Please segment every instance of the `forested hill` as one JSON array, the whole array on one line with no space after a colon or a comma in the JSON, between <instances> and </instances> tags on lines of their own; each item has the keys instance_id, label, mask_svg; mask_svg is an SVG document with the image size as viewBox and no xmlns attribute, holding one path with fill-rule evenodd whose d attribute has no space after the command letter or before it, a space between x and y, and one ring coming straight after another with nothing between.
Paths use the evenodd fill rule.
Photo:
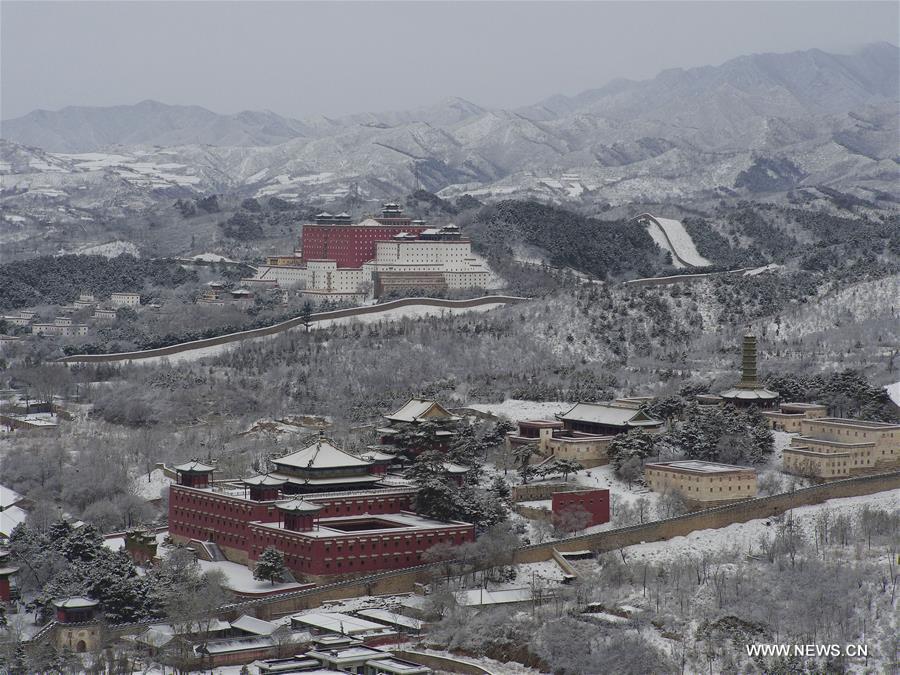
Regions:
<instances>
[{"instance_id":1,"label":"forested hill","mask_svg":"<svg viewBox=\"0 0 900 675\"><path fill-rule=\"evenodd\" d=\"M632 276L651 276L669 267L668 256L657 247L644 227L623 220L607 221L582 216L567 210L533 201L508 200L486 207L479 212L474 222L467 230L477 248L489 258L507 258L513 255L517 244L525 244L543 251L549 263L557 267L568 267L604 279Z\"/></svg>"},{"instance_id":2,"label":"forested hill","mask_svg":"<svg viewBox=\"0 0 900 675\"><path fill-rule=\"evenodd\" d=\"M74 301L81 292L92 293L103 298L114 292L140 292L149 287L174 287L196 279L196 274L185 269L173 260L142 260L126 254L113 258L96 255L83 255L45 256L0 265L0 310L4 311L17 308L42 304L64 304Z\"/></svg>"}]
</instances>

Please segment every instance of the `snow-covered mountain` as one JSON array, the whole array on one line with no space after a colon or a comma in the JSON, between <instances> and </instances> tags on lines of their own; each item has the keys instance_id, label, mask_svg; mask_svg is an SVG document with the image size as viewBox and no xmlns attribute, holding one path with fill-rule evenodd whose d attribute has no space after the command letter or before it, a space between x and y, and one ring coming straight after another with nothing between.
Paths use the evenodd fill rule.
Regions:
<instances>
[{"instance_id":1,"label":"snow-covered mountain","mask_svg":"<svg viewBox=\"0 0 900 675\"><path fill-rule=\"evenodd\" d=\"M138 204L179 194L222 192L319 202L340 199L352 189L364 199L406 194L418 185L447 197L469 193L488 200L511 195L561 201L624 203L638 200L665 201L784 191L800 186L828 186L866 198L897 191L899 49L885 43L868 46L854 55L833 55L819 51L745 56L715 67L669 70L646 82L617 81L573 97L558 96L519 110L486 110L461 99L449 99L426 109L294 121L267 111L220 115L196 106L169 106L150 101L112 108L67 108L57 112L38 111L3 123L0 170L5 206L11 209L33 197L58 199L87 208L113 203Z\"/></svg>"}]
</instances>

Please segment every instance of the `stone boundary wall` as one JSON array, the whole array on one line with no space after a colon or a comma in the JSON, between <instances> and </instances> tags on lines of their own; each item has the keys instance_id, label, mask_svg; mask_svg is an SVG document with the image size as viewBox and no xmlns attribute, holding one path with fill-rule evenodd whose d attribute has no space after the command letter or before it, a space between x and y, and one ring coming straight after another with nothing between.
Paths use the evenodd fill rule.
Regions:
<instances>
[{"instance_id":1,"label":"stone boundary wall","mask_svg":"<svg viewBox=\"0 0 900 675\"><path fill-rule=\"evenodd\" d=\"M538 507L514 503L512 509L518 514L530 520L537 520L541 521L552 522L553 518L552 510Z\"/></svg>"},{"instance_id":2,"label":"stone boundary wall","mask_svg":"<svg viewBox=\"0 0 900 675\"><path fill-rule=\"evenodd\" d=\"M390 650L399 658L415 662L441 672L458 673L465 675L491 675L491 672L475 664L453 658L429 654L411 650Z\"/></svg>"},{"instance_id":3,"label":"stone boundary wall","mask_svg":"<svg viewBox=\"0 0 900 675\"><path fill-rule=\"evenodd\" d=\"M719 528L735 523L776 516L796 507L818 504L830 499L865 495L900 489L900 470L886 473L850 478L680 516L660 521L522 547L515 551L515 563L541 562L551 560L554 548L561 553L588 550L604 552L644 542L653 542L686 535L695 530ZM282 616L302 610L317 608L324 602L368 595L390 595L415 592L417 583L428 583L435 573L441 575L443 563L429 563L414 567L331 583L306 590L290 591L279 595L226 605L219 609L219 617L233 619L244 613L266 619ZM117 635L135 632L147 627L147 623L108 627Z\"/></svg>"},{"instance_id":4,"label":"stone boundary wall","mask_svg":"<svg viewBox=\"0 0 900 675\"><path fill-rule=\"evenodd\" d=\"M515 563L542 562L550 559L554 548L561 553L588 549L603 552L645 542L660 541L702 529L720 528L731 524L775 516L797 507L821 503L829 499L872 494L878 492L900 489L900 470L888 473L851 478L679 516L665 520L522 547L515 551ZM242 613L254 614L260 618L270 618L320 606L324 601L345 599L362 595L381 595L413 592L417 583L427 583L435 573L441 573L443 563L431 563L409 568L329 584L305 591L288 592L282 595L221 607L221 615L235 617Z\"/></svg>"},{"instance_id":5,"label":"stone boundary wall","mask_svg":"<svg viewBox=\"0 0 900 675\"><path fill-rule=\"evenodd\" d=\"M552 498L553 493L562 492L569 492L582 490L586 487L573 483L548 483L519 485L511 487L511 498L513 502L534 501L548 499Z\"/></svg>"},{"instance_id":6,"label":"stone boundary wall","mask_svg":"<svg viewBox=\"0 0 900 675\"><path fill-rule=\"evenodd\" d=\"M91 363L133 361L176 354L208 347L273 335L303 325L303 318L299 316L270 326L152 349L140 351L108 354L85 354L62 357L58 361L62 363ZM350 308L311 314L311 323L327 320L377 313L402 307L413 306L466 309L495 303L514 304L526 301L527 298L513 296L494 295L462 300L451 300L436 298L407 298L376 305Z\"/></svg>"}]
</instances>

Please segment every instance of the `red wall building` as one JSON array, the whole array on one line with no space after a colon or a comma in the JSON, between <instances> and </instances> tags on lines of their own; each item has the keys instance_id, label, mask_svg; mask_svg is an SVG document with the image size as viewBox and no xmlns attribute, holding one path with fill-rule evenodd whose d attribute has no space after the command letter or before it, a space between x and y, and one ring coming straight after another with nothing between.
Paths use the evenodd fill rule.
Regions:
<instances>
[{"instance_id":1,"label":"red wall building","mask_svg":"<svg viewBox=\"0 0 900 675\"><path fill-rule=\"evenodd\" d=\"M585 526L589 527L609 522L610 518L610 501L609 490L603 489L590 489L571 492L557 492L552 495L552 511L554 518L560 518L562 514L571 509L582 508L589 513L591 517L590 522Z\"/></svg>"},{"instance_id":2,"label":"red wall building","mask_svg":"<svg viewBox=\"0 0 900 675\"><path fill-rule=\"evenodd\" d=\"M404 232L417 235L426 229L425 225L415 226L409 224L397 225L383 225L371 219L359 224L349 225L332 225L304 224L300 250L303 263L313 260L334 260L339 268L361 268L364 263L375 258L376 250L376 242L390 240L394 235Z\"/></svg>"},{"instance_id":3,"label":"red wall building","mask_svg":"<svg viewBox=\"0 0 900 675\"><path fill-rule=\"evenodd\" d=\"M285 553L285 564L296 574L307 577L319 577L396 569L420 564L427 549L438 543L462 543L474 540L474 526L460 522L439 522L420 517L411 511L415 489L402 488L304 495L302 500L295 499L287 503L283 494L278 501L253 501L236 490L232 493L173 484L169 498L169 533L176 540L212 541L219 545L227 556L236 552L251 563L270 545ZM291 507L304 510L302 518L291 512Z\"/></svg>"},{"instance_id":4,"label":"red wall building","mask_svg":"<svg viewBox=\"0 0 900 675\"><path fill-rule=\"evenodd\" d=\"M305 224L302 229L300 250L301 262L305 263L311 260L335 260L338 268L360 268L366 262L375 258L376 250L376 242L388 240L402 232L417 235L426 229L426 222L404 216L401 207L395 203L385 203L380 217L368 218L357 224L351 224L349 215L345 213L334 215L327 213L317 214L316 223Z\"/></svg>"}]
</instances>

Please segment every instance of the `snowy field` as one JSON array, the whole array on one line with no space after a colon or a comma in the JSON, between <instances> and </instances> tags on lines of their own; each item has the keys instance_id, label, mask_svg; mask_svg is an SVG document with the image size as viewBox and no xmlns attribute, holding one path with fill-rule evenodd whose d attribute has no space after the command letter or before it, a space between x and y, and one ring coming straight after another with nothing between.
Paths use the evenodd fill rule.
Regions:
<instances>
[{"instance_id":1,"label":"snowy field","mask_svg":"<svg viewBox=\"0 0 900 675\"><path fill-rule=\"evenodd\" d=\"M738 549L748 555L760 553L760 538L774 534L773 519L760 519L716 529L699 530L682 537L676 537L665 541L635 545L624 549L626 556L652 562L672 561L681 556ZM895 512L900 510L900 491L888 491L869 495L829 500L821 504L800 507L792 510L795 525L803 532L807 539L812 539L816 516L826 510L835 515L840 514L851 515L867 507Z\"/></svg>"}]
</instances>

